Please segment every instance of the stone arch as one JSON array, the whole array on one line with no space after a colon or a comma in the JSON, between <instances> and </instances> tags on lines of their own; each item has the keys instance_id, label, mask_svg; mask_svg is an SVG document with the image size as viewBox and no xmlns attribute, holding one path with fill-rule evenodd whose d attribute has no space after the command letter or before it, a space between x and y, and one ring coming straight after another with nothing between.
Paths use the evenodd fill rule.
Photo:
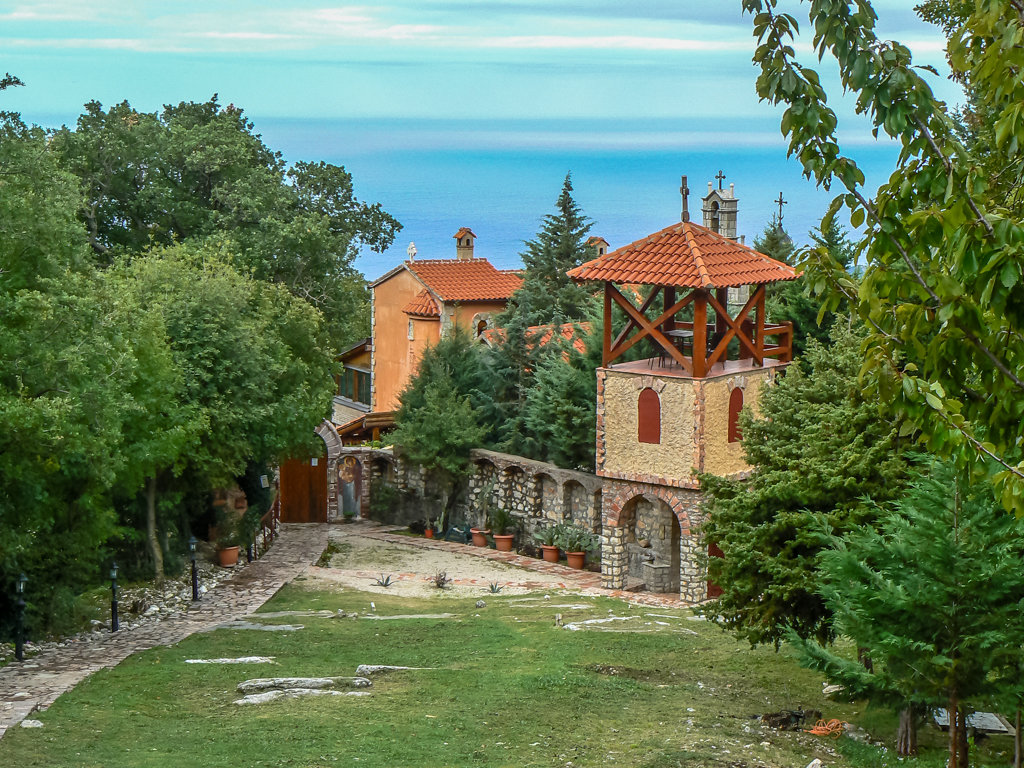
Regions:
<instances>
[{"instance_id":1,"label":"stone arch","mask_svg":"<svg viewBox=\"0 0 1024 768\"><path fill-rule=\"evenodd\" d=\"M678 593L679 588L681 527L677 516L665 501L650 493L642 493L634 496L625 503L620 511L619 526L621 533L621 543L625 558L625 573L629 581L641 581L649 591L663 593Z\"/></svg>"},{"instance_id":2,"label":"stone arch","mask_svg":"<svg viewBox=\"0 0 1024 768\"><path fill-rule=\"evenodd\" d=\"M539 472L534 477L535 488L539 508L537 513L542 517L555 523L562 522L565 516L565 509L564 502L561 496L558 482L549 474L545 472Z\"/></svg>"},{"instance_id":3,"label":"stone arch","mask_svg":"<svg viewBox=\"0 0 1024 768\"><path fill-rule=\"evenodd\" d=\"M620 513L625 505L633 498L640 495L645 496L652 500L656 499L665 502L678 518L682 536L691 536L691 522L682 502L669 488L657 486L642 487L634 485L627 485L618 489L605 506L603 517L605 524L612 527L617 526Z\"/></svg>"},{"instance_id":4,"label":"stone arch","mask_svg":"<svg viewBox=\"0 0 1024 768\"><path fill-rule=\"evenodd\" d=\"M343 446L342 440L333 424L325 418L318 426L315 431L318 436L324 441L326 447L328 462L336 462Z\"/></svg>"},{"instance_id":5,"label":"stone arch","mask_svg":"<svg viewBox=\"0 0 1024 768\"><path fill-rule=\"evenodd\" d=\"M529 485L529 476L518 466L510 464L502 470L501 480L503 503L510 514L522 516L531 514L532 508Z\"/></svg>"},{"instance_id":6,"label":"stone arch","mask_svg":"<svg viewBox=\"0 0 1024 768\"><path fill-rule=\"evenodd\" d=\"M470 326L473 338L480 338L484 332L493 328L494 324L492 313L488 312L480 312L473 315Z\"/></svg>"},{"instance_id":7,"label":"stone arch","mask_svg":"<svg viewBox=\"0 0 1024 768\"><path fill-rule=\"evenodd\" d=\"M594 532L595 528L590 499L587 489L578 481L571 479L565 482L562 489L562 504L564 520Z\"/></svg>"}]
</instances>

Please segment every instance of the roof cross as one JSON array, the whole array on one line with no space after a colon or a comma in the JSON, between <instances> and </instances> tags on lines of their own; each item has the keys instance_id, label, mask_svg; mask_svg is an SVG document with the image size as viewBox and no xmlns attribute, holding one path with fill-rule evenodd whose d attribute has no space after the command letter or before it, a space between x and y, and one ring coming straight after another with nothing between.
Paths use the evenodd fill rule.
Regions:
<instances>
[{"instance_id":1,"label":"roof cross","mask_svg":"<svg viewBox=\"0 0 1024 768\"><path fill-rule=\"evenodd\" d=\"M783 193L780 191L779 199L772 201L778 204L779 210L778 221L778 225L781 226L783 218L783 206L789 203L783 199Z\"/></svg>"},{"instance_id":2,"label":"roof cross","mask_svg":"<svg viewBox=\"0 0 1024 768\"><path fill-rule=\"evenodd\" d=\"M721 169L715 177L719 181L718 189L721 190L723 189L723 181L725 180L726 176Z\"/></svg>"}]
</instances>

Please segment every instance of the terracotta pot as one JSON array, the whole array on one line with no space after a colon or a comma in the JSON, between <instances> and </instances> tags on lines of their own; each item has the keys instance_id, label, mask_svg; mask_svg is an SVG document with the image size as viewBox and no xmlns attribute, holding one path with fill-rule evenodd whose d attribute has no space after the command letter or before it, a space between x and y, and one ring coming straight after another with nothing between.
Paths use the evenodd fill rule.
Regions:
<instances>
[{"instance_id":1,"label":"terracotta pot","mask_svg":"<svg viewBox=\"0 0 1024 768\"><path fill-rule=\"evenodd\" d=\"M434 530L431 528L426 528L424 532L425 537L429 539L433 539L434 537Z\"/></svg>"},{"instance_id":2,"label":"terracotta pot","mask_svg":"<svg viewBox=\"0 0 1024 768\"><path fill-rule=\"evenodd\" d=\"M491 532L490 529L471 528L472 539L474 546L481 547L487 547L489 543L487 537Z\"/></svg>"},{"instance_id":3,"label":"terracotta pot","mask_svg":"<svg viewBox=\"0 0 1024 768\"><path fill-rule=\"evenodd\" d=\"M585 552L567 552L566 555L569 567L576 569L583 569L585 562Z\"/></svg>"},{"instance_id":4,"label":"terracotta pot","mask_svg":"<svg viewBox=\"0 0 1024 768\"><path fill-rule=\"evenodd\" d=\"M504 551L508 552L513 550L514 534L493 534L496 549L499 551Z\"/></svg>"},{"instance_id":5,"label":"terracotta pot","mask_svg":"<svg viewBox=\"0 0 1024 768\"><path fill-rule=\"evenodd\" d=\"M216 550L220 567L230 567L236 565L238 561L240 548L239 546L234 546Z\"/></svg>"},{"instance_id":6,"label":"terracotta pot","mask_svg":"<svg viewBox=\"0 0 1024 768\"><path fill-rule=\"evenodd\" d=\"M547 562L558 563L560 558L560 551L557 546L549 545L543 545L542 543L541 548L543 552L543 559Z\"/></svg>"}]
</instances>

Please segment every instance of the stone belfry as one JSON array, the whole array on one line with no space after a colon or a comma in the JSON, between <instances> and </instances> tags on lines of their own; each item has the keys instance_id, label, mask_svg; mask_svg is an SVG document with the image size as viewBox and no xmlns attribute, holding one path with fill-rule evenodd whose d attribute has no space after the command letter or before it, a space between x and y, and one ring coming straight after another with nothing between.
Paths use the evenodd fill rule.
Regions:
<instances>
[{"instance_id":1,"label":"stone belfry","mask_svg":"<svg viewBox=\"0 0 1024 768\"><path fill-rule=\"evenodd\" d=\"M686 602L699 602L715 595L701 564L704 557L720 553L701 550L699 530L704 519L702 474L742 480L751 471L742 447L739 416L744 407L758 414L761 393L792 358L792 324L768 322L765 300L769 286L798 278L793 268L745 246L737 236L735 188L722 189L723 173L702 200L703 224L690 221L686 176L682 178L682 220L568 271L569 276L580 282L604 285L602 365L597 371L596 474L602 478L602 584L618 590L633 581L643 582L650 591L676 593ZM635 359L634 349L648 349L648 359Z\"/></svg>"},{"instance_id":2,"label":"stone belfry","mask_svg":"<svg viewBox=\"0 0 1024 768\"><path fill-rule=\"evenodd\" d=\"M718 184L717 190L712 182L708 181L708 194L703 199L703 226L735 242L738 240L737 227L738 200L735 195L735 185L730 183L727 189L723 189L724 173L720 170L716 177Z\"/></svg>"}]
</instances>

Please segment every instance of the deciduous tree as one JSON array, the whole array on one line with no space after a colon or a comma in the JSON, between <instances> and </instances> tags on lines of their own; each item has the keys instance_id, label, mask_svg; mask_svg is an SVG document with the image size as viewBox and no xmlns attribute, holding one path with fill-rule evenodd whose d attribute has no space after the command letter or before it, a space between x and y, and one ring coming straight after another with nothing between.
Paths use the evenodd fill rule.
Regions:
<instances>
[{"instance_id":1,"label":"deciduous tree","mask_svg":"<svg viewBox=\"0 0 1024 768\"><path fill-rule=\"evenodd\" d=\"M856 247L867 267L859 282L821 248L809 252L805 267L811 286L823 299L822 313L846 300L866 325L864 377L871 396L887 404L902 417L906 434L916 434L931 451L955 456L979 472L991 472L1005 507L1024 513L1024 379L1024 304L1019 300L1024 254L1021 183L1024 157L1024 78L1024 6L1017 0L978 0L949 16L947 53L954 69L970 87L974 111L991 117L991 145L965 142L957 119L935 96L904 44L880 39L875 31L876 15L868 0L809 0L806 5L815 53L835 60L843 88L855 95L857 111L871 119L874 134L890 136L900 147L895 173L878 190L866 190L863 171L839 147L836 117L817 72L799 61L796 53L797 19L779 10L778 0L744 0L743 7L754 15L759 96L785 106L781 127L806 174L827 188L836 183L846 191L836 198L825 222L846 207L852 224L866 232Z\"/></svg>"}]
</instances>

